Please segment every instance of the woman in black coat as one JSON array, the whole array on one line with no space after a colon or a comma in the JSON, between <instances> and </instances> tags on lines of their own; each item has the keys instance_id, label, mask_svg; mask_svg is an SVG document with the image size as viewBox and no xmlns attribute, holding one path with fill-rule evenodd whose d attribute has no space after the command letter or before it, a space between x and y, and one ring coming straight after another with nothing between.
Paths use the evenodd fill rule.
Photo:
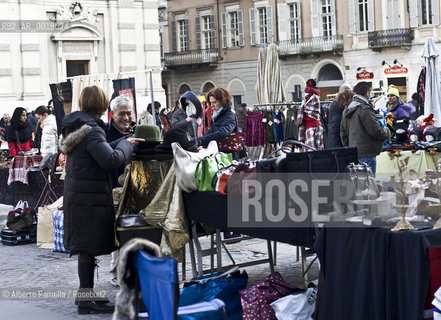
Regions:
<instances>
[{"instance_id":1,"label":"woman in black coat","mask_svg":"<svg viewBox=\"0 0 441 320\"><path fill-rule=\"evenodd\" d=\"M79 98L80 111L68 114L64 119L62 125L62 139L59 148L67 155L66 168L66 177L64 183L64 246L73 254L79 254L78 261L78 272L80 284L79 296L77 296L79 314L88 313L113 313L113 306L95 301L81 301L82 297L89 298L93 291L94 280L95 256L108 254L115 250L115 217L112 196L112 188L111 171L124 165L133 151L134 145L144 139L131 138L118 140L113 146L106 141L105 124L99 118L108 108L108 100L104 92L96 86L85 87Z\"/></svg>"},{"instance_id":2,"label":"woman in black coat","mask_svg":"<svg viewBox=\"0 0 441 320\"><path fill-rule=\"evenodd\" d=\"M210 90L207 94L206 99L213 109L213 117L210 123L211 124L210 128L204 136L193 139L197 142L198 146L207 146L212 139L218 142L218 143L223 140L231 134L237 126L237 119L231 108L231 102L232 96L229 91L221 87L217 87ZM233 159L236 156L233 152Z\"/></svg>"},{"instance_id":3,"label":"woman in black coat","mask_svg":"<svg viewBox=\"0 0 441 320\"><path fill-rule=\"evenodd\" d=\"M328 112L328 130L326 144L326 149L343 147L343 145L340 136L340 125L342 117L342 112L352 101L354 93L349 87L340 91L335 99L330 106Z\"/></svg>"}]
</instances>

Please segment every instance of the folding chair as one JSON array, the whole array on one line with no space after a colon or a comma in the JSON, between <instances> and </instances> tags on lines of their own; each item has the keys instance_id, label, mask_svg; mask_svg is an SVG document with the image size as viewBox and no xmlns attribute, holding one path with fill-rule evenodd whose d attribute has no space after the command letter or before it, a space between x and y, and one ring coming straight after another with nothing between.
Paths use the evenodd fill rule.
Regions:
<instances>
[{"instance_id":1,"label":"folding chair","mask_svg":"<svg viewBox=\"0 0 441 320\"><path fill-rule=\"evenodd\" d=\"M177 268L177 261L172 258L166 258L152 257L144 251L139 250L134 253L134 265L137 270L138 279L142 295L142 300L147 310L147 313L138 313L139 317L143 319L147 317L151 320L170 320L175 319L179 316L201 313L220 313L223 319L227 319L224 301L216 299L206 302L202 302L178 308L179 302L179 284ZM134 289L138 294L138 287Z\"/></svg>"}]
</instances>

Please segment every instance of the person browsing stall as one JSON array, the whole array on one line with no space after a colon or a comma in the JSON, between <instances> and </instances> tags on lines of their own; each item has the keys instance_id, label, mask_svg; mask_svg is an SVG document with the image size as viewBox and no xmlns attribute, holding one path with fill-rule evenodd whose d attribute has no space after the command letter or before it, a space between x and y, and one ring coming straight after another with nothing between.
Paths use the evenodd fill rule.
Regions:
<instances>
[{"instance_id":1,"label":"person browsing stall","mask_svg":"<svg viewBox=\"0 0 441 320\"><path fill-rule=\"evenodd\" d=\"M2 140L6 141L6 128L10 126L10 119L9 114L5 113L0 121L0 140Z\"/></svg>"},{"instance_id":2,"label":"person browsing stall","mask_svg":"<svg viewBox=\"0 0 441 320\"><path fill-rule=\"evenodd\" d=\"M47 106L40 106L35 110L35 114L42 130L41 138L40 151L41 155L44 157L48 155L58 153L58 132L56 120L54 115L50 111Z\"/></svg>"},{"instance_id":3,"label":"person browsing stall","mask_svg":"<svg viewBox=\"0 0 441 320\"><path fill-rule=\"evenodd\" d=\"M106 139L104 122L99 119L108 109L108 100L103 90L96 86L90 86L83 89L79 98L79 107L81 111L76 111L66 115L62 123L62 138L60 142L60 150L67 155L66 167L66 177L64 183L64 245L71 253L78 256L78 262L79 292L80 296L89 296L93 294L94 280L94 271L97 261L94 257L105 254L109 254L116 249L115 242L115 216L112 196L111 171L124 165L132 153L135 145L145 140L131 137L126 139L121 139L109 144ZM113 313L113 306L102 302L78 299L78 314L95 313Z\"/></svg>"},{"instance_id":4,"label":"person browsing stall","mask_svg":"<svg viewBox=\"0 0 441 320\"><path fill-rule=\"evenodd\" d=\"M33 132L29 123L27 120L27 113L25 109L21 107L17 107L14 111L13 115L11 119L11 125L7 127L6 132L6 139L8 143L9 151L9 156L13 157L17 156L20 152L25 152L30 150L33 148L32 133Z\"/></svg>"},{"instance_id":5,"label":"person browsing stall","mask_svg":"<svg viewBox=\"0 0 441 320\"><path fill-rule=\"evenodd\" d=\"M336 97L331 104L328 110L328 130L326 144L326 149L333 148L338 148L343 147L340 136L340 125L343 111L352 101L354 94L349 85L344 84L339 87L339 92Z\"/></svg>"},{"instance_id":6,"label":"person browsing stall","mask_svg":"<svg viewBox=\"0 0 441 320\"><path fill-rule=\"evenodd\" d=\"M387 104L388 112L392 113L396 118L408 117L412 114L416 112L416 109L414 105L409 103L405 103L400 99L399 92L396 86L392 85L391 84L388 88L387 93L388 102Z\"/></svg>"},{"instance_id":7,"label":"person browsing stall","mask_svg":"<svg viewBox=\"0 0 441 320\"><path fill-rule=\"evenodd\" d=\"M197 130L198 124L195 118L198 117L200 118L202 114L202 107L199 99L192 91L186 91L176 102L176 106L172 116L172 122L171 129L180 129L186 132L191 138L195 138L197 135ZM190 104L190 108L186 107Z\"/></svg>"},{"instance_id":8,"label":"person browsing stall","mask_svg":"<svg viewBox=\"0 0 441 320\"><path fill-rule=\"evenodd\" d=\"M210 128L204 136L192 139L197 142L198 146L202 146L206 147L210 141L214 140L218 142L218 143L223 140L231 134L237 126L237 122L236 117L231 108L231 103L232 95L227 89L220 87L214 87L207 94L206 99L208 103L213 109L213 117L210 123L211 124ZM233 152L233 158L235 158L235 154Z\"/></svg>"},{"instance_id":9,"label":"person browsing stall","mask_svg":"<svg viewBox=\"0 0 441 320\"><path fill-rule=\"evenodd\" d=\"M111 114L111 118L106 128L106 133L107 141L110 142L117 140L124 137L128 137L128 135L133 134L133 129L136 124L133 120L133 102L130 98L123 96L118 96L112 100L110 104Z\"/></svg>"},{"instance_id":10,"label":"person browsing stall","mask_svg":"<svg viewBox=\"0 0 441 320\"><path fill-rule=\"evenodd\" d=\"M353 88L354 94L353 100L343 112L340 130L340 136L344 146L357 147L359 160L360 163L365 163L371 167L373 173L375 174L376 170L376 156L381 153L385 140L390 138L391 134L387 127L382 127L377 120L373 106L369 100L371 89L370 85L366 81L361 81Z\"/></svg>"}]
</instances>

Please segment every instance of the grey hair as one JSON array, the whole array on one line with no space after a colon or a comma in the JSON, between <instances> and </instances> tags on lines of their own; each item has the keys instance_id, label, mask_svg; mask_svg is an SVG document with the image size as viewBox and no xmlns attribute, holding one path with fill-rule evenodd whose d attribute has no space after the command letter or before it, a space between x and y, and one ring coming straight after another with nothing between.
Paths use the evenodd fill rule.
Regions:
<instances>
[{"instance_id":1,"label":"grey hair","mask_svg":"<svg viewBox=\"0 0 441 320\"><path fill-rule=\"evenodd\" d=\"M339 92L341 92L347 89L352 89L350 85L346 83L342 84L339 88Z\"/></svg>"},{"instance_id":2,"label":"grey hair","mask_svg":"<svg viewBox=\"0 0 441 320\"><path fill-rule=\"evenodd\" d=\"M115 112L117 108L121 105L128 105L129 107L133 107L133 101L129 98L125 96L119 96L117 97L111 101L110 106L112 112Z\"/></svg>"}]
</instances>

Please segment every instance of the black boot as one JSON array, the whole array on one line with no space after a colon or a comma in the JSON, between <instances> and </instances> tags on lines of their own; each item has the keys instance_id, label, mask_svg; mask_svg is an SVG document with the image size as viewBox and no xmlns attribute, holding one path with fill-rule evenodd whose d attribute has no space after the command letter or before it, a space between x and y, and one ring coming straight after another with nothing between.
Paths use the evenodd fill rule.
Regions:
<instances>
[{"instance_id":1,"label":"black boot","mask_svg":"<svg viewBox=\"0 0 441 320\"><path fill-rule=\"evenodd\" d=\"M109 304L93 301L79 301L78 304L78 314L109 314L114 312L114 306Z\"/></svg>"}]
</instances>

